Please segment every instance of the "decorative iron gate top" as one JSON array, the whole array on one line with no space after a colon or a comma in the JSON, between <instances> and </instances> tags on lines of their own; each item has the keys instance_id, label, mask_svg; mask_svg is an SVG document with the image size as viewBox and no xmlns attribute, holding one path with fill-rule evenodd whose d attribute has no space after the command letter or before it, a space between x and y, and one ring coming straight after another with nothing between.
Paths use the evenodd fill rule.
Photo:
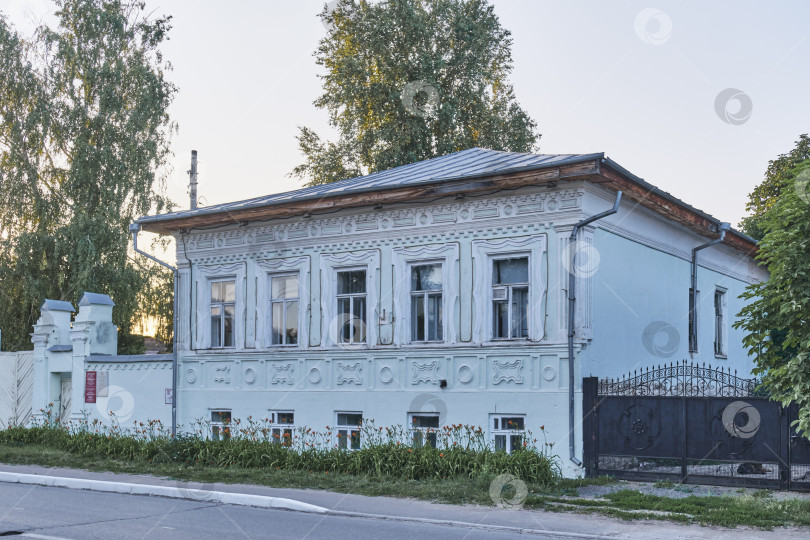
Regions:
<instances>
[{"instance_id":1,"label":"decorative iron gate top","mask_svg":"<svg viewBox=\"0 0 810 540\"><path fill-rule=\"evenodd\" d=\"M754 378L749 379L738 377L736 370L727 369L691 363L684 360L682 362L634 371L616 379L611 378L599 379L598 394L610 396L704 396L747 397L763 395L759 388L760 382Z\"/></svg>"}]
</instances>

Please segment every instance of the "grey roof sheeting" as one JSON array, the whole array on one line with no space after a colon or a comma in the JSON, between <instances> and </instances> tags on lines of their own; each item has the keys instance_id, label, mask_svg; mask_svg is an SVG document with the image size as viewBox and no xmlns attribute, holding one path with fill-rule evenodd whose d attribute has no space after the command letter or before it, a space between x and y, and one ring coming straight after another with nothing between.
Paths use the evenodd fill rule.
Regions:
<instances>
[{"instance_id":1,"label":"grey roof sheeting","mask_svg":"<svg viewBox=\"0 0 810 540\"><path fill-rule=\"evenodd\" d=\"M70 302L56 300L50 299L46 299L43 303L41 307L41 311L60 311L75 312L75 309Z\"/></svg>"},{"instance_id":2,"label":"grey roof sheeting","mask_svg":"<svg viewBox=\"0 0 810 540\"><path fill-rule=\"evenodd\" d=\"M478 148L472 148L443 156L413 163L359 177L347 179L327 184L308 187L297 190L228 203L152 216L145 216L136 221L141 224L245 209L335 196L406 187L438 182L489 176L570 164L604 157L603 153L591 154L537 154L505 152Z\"/></svg>"},{"instance_id":3,"label":"grey roof sheeting","mask_svg":"<svg viewBox=\"0 0 810 540\"><path fill-rule=\"evenodd\" d=\"M720 220L686 203L682 200L656 187L635 175L602 153L582 154L537 154L508 152L477 148L476 147L427 160L417 162L368 175L282 193L190 210L185 210L159 215L142 217L136 222L143 224L260 207L291 202L311 200L346 194L353 194L448 181L461 180L567 165L598 159L602 163L618 171L649 190L710 220L719 225ZM731 229L738 235L755 245L757 241L737 230Z\"/></svg>"},{"instance_id":4,"label":"grey roof sheeting","mask_svg":"<svg viewBox=\"0 0 810 540\"><path fill-rule=\"evenodd\" d=\"M78 306L98 305L115 306L115 305L110 296L104 294L88 292L84 292Z\"/></svg>"},{"instance_id":5,"label":"grey roof sheeting","mask_svg":"<svg viewBox=\"0 0 810 540\"><path fill-rule=\"evenodd\" d=\"M71 352L73 349L72 345L57 345L59 344L51 346L49 349L46 349L50 352Z\"/></svg>"}]
</instances>

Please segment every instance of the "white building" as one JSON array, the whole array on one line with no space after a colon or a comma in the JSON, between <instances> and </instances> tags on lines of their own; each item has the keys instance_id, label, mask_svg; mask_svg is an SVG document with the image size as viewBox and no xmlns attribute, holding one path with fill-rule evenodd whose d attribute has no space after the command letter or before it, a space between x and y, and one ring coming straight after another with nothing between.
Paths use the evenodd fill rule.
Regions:
<instances>
[{"instance_id":1,"label":"white building","mask_svg":"<svg viewBox=\"0 0 810 540\"><path fill-rule=\"evenodd\" d=\"M519 440L504 425L537 431L542 424L571 474L581 454L581 377L608 376L665 362L688 360L735 368L745 376L753 366L732 323L743 304L738 297L747 285L768 277L754 261L755 241L731 229L720 243L697 252L696 341L690 345L690 285L693 248L719 238L721 222L639 179L603 155L538 155L506 153L475 148L363 177L256 199L140 218L139 229L174 236L177 247L177 422L184 426L197 417L217 422L230 418L271 417L277 422L353 432L359 419L374 419L377 425L408 425L416 428L462 423L483 426L494 445L508 449ZM143 415L166 417L169 407L161 400L164 381L152 405L142 404L141 383L123 381ZM568 292L570 272L576 285L572 361L569 366ZM613 208L619 190L623 195L617 212L579 228L575 243L568 239L576 223ZM82 394L73 375L74 399ZM567 437L573 420L576 441ZM568 414L572 397L576 412Z\"/></svg>"}]
</instances>

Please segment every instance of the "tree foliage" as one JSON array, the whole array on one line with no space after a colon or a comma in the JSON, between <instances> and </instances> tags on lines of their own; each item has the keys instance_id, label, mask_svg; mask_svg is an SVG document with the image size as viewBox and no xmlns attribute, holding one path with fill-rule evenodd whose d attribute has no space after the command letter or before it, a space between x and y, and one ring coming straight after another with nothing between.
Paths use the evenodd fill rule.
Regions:
<instances>
[{"instance_id":1,"label":"tree foliage","mask_svg":"<svg viewBox=\"0 0 810 540\"><path fill-rule=\"evenodd\" d=\"M786 405L792 402L799 406L799 428L810 437L810 179L810 159L806 159L789 169L779 170L773 174L769 190L779 196L772 197L766 209L760 214L758 224L764 234L759 244L758 258L770 272L769 280L748 287L742 298L751 301L741 312L735 326L749 332L744 339L744 344L755 357L755 373L763 376L763 382L774 398Z\"/></svg>"},{"instance_id":2,"label":"tree foliage","mask_svg":"<svg viewBox=\"0 0 810 540\"><path fill-rule=\"evenodd\" d=\"M147 18L144 2L128 0L56 0L58 26L40 26L31 38L21 37L6 19L0 18L0 284L0 321L5 349L30 348L29 333L44 297L76 302L84 291L107 293L115 300L114 322L119 326L122 346L132 342L130 332L134 321L142 315L159 314L172 276L132 256L129 247L128 225L135 217L172 207L164 195L165 180L157 171L166 171L170 136L174 128L166 112L177 89L164 77L167 66L159 49L170 28L170 17Z\"/></svg>"},{"instance_id":3,"label":"tree foliage","mask_svg":"<svg viewBox=\"0 0 810 540\"><path fill-rule=\"evenodd\" d=\"M535 123L518 104L508 78L512 69L511 38L486 0L383 0L373 3L366 0L341 0L331 8L326 6L320 16L329 28L315 53L316 62L326 70L322 76L324 92L314 103L317 107L328 111L331 125L339 132L337 142L324 141L311 129L302 127L297 137L305 162L294 169L292 175L307 179L310 185L326 183L434 157L475 146L518 152L531 152L539 139Z\"/></svg>"},{"instance_id":4,"label":"tree foliage","mask_svg":"<svg viewBox=\"0 0 810 540\"><path fill-rule=\"evenodd\" d=\"M765 214L780 197L782 187L785 183L790 172L801 162L810 158L810 137L806 134L802 134L796 142L794 148L789 152L769 162L764 181L756 187L749 197L746 210L752 214L742 219L741 226L746 234L758 240L762 238L765 232L761 222Z\"/></svg>"}]
</instances>

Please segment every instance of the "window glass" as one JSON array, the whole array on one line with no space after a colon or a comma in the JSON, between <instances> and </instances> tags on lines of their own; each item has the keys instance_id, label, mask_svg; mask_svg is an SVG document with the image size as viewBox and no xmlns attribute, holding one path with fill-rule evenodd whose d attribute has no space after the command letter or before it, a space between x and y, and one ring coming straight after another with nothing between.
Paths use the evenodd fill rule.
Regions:
<instances>
[{"instance_id":1,"label":"window glass","mask_svg":"<svg viewBox=\"0 0 810 540\"><path fill-rule=\"evenodd\" d=\"M361 442L360 438L361 434L360 429L363 417L362 413L337 413L337 430L338 448L354 450L361 448Z\"/></svg>"},{"instance_id":2,"label":"window glass","mask_svg":"<svg viewBox=\"0 0 810 540\"><path fill-rule=\"evenodd\" d=\"M224 327L223 331L224 337L224 347L230 347L234 346L234 320L235 306L231 305L225 305L224 308L225 315L224 320Z\"/></svg>"},{"instance_id":3,"label":"window glass","mask_svg":"<svg viewBox=\"0 0 810 540\"><path fill-rule=\"evenodd\" d=\"M286 344L298 344L298 301L294 302L289 302L287 306L286 321Z\"/></svg>"},{"instance_id":4,"label":"window glass","mask_svg":"<svg viewBox=\"0 0 810 540\"><path fill-rule=\"evenodd\" d=\"M493 260L492 317L493 339L507 339L528 338L529 334L528 313L529 289L528 261L527 257Z\"/></svg>"},{"instance_id":5,"label":"window glass","mask_svg":"<svg viewBox=\"0 0 810 540\"><path fill-rule=\"evenodd\" d=\"M413 266L411 273L411 291L427 291L442 290L442 276L440 263L439 264L427 265Z\"/></svg>"},{"instance_id":6,"label":"window glass","mask_svg":"<svg viewBox=\"0 0 810 540\"><path fill-rule=\"evenodd\" d=\"M525 438L525 417L516 415L491 415L491 440L495 450L502 450L508 452L512 452L523 447Z\"/></svg>"},{"instance_id":7,"label":"window glass","mask_svg":"<svg viewBox=\"0 0 810 540\"><path fill-rule=\"evenodd\" d=\"M366 273L363 269L356 271L342 271L337 273L338 287L337 308L338 336L342 343L365 343L366 337L367 306L366 301Z\"/></svg>"},{"instance_id":8,"label":"window glass","mask_svg":"<svg viewBox=\"0 0 810 540\"><path fill-rule=\"evenodd\" d=\"M284 276L272 277L271 281L272 299L298 298L298 276L294 276Z\"/></svg>"},{"instance_id":9,"label":"window glass","mask_svg":"<svg viewBox=\"0 0 810 540\"><path fill-rule=\"evenodd\" d=\"M342 426L360 426L362 423L362 413L338 413L338 424Z\"/></svg>"},{"instance_id":10,"label":"window glass","mask_svg":"<svg viewBox=\"0 0 810 540\"><path fill-rule=\"evenodd\" d=\"M443 339L442 309L442 264L416 265L411 268L411 340L416 342L439 341Z\"/></svg>"},{"instance_id":11,"label":"window glass","mask_svg":"<svg viewBox=\"0 0 810 540\"><path fill-rule=\"evenodd\" d=\"M271 412L270 417L271 423L275 427L271 427L272 442L286 446L291 446L294 438L294 412Z\"/></svg>"},{"instance_id":12,"label":"window glass","mask_svg":"<svg viewBox=\"0 0 810 540\"><path fill-rule=\"evenodd\" d=\"M214 440L226 440L230 438L230 433L231 411L211 411L211 438Z\"/></svg>"},{"instance_id":13,"label":"window glass","mask_svg":"<svg viewBox=\"0 0 810 540\"><path fill-rule=\"evenodd\" d=\"M521 258L514 258L498 260L494 260L493 275L493 284L503 284L528 283L528 258L523 257Z\"/></svg>"},{"instance_id":14,"label":"window glass","mask_svg":"<svg viewBox=\"0 0 810 540\"><path fill-rule=\"evenodd\" d=\"M366 272L363 270L359 270L355 271L344 271L338 273L338 295L349 294L364 294L366 291Z\"/></svg>"},{"instance_id":15,"label":"window glass","mask_svg":"<svg viewBox=\"0 0 810 540\"><path fill-rule=\"evenodd\" d=\"M234 347L235 289L235 281L231 280L225 281L211 281L211 291L210 319L211 331L211 348L230 347Z\"/></svg>"}]
</instances>

